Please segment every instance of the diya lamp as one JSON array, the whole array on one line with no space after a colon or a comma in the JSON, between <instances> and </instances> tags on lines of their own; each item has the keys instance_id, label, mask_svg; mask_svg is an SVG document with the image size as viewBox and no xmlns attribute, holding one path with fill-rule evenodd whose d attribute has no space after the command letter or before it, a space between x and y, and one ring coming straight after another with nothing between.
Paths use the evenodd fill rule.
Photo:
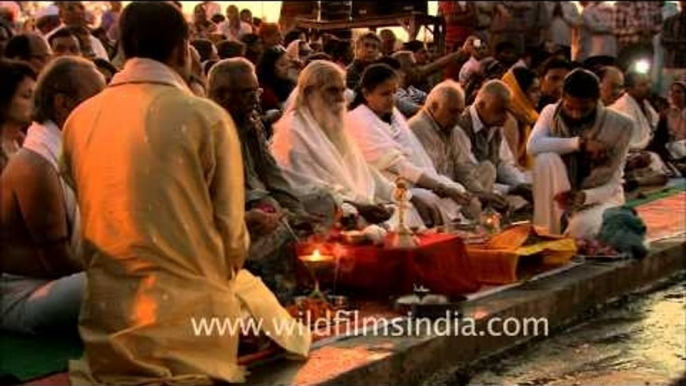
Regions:
<instances>
[{"instance_id":1,"label":"diya lamp","mask_svg":"<svg viewBox=\"0 0 686 386\"><path fill-rule=\"evenodd\" d=\"M492 234L498 234L501 230L501 221L502 219L500 214L489 206L481 213L480 218L480 223L487 233Z\"/></svg>"},{"instance_id":2,"label":"diya lamp","mask_svg":"<svg viewBox=\"0 0 686 386\"><path fill-rule=\"evenodd\" d=\"M320 253L319 249L315 249L311 255L302 255L297 258L305 265L313 279L315 287L311 294L308 296L311 298L319 298L326 301L326 298L320 289L318 274L321 274L333 269L336 263L334 256Z\"/></svg>"}]
</instances>

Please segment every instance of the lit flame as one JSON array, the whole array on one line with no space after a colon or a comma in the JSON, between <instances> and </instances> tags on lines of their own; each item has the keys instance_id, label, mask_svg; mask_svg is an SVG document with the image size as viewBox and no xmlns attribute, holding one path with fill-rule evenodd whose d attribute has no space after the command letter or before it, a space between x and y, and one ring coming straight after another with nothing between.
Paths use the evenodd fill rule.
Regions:
<instances>
[{"instance_id":1,"label":"lit flame","mask_svg":"<svg viewBox=\"0 0 686 386\"><path fill-rule=\"evenodd\" d=\"M317 262L324 261L332 260L332 256L326 255L322 255L318 249L315 249L311 255L302 256L301 259L302 260L313 262Z\"/></svg>"}]
</instances>

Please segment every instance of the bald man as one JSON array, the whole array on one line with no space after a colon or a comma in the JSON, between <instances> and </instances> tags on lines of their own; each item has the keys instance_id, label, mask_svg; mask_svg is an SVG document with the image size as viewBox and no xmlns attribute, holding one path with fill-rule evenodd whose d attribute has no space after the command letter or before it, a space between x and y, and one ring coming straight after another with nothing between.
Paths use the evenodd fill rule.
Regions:
<instances>
[{"instance_id":1,"label":"bald man","mask_svg":"<svg viewBox=\"0 0 686 386\"><path fill-rule=\"evenodd\" d=\"M624 74L619 68L612 66L605 66L597 73L600 80L600 94L601 100L605 106L609 106L616 102L621 97L624 92Z\"/></svg>"},{"instance_id":2,"label":"bald man","mask_svg":"<svg viewBox=\"0 0 686 386\"><path fill-rule=\"evenodd\" d=\"M493 190L496 179L496 167L488 161L481 162L475 165L471 161L466 149L461 148L459 144L465 142L464 133L457 125L458 120L465 108L464 93L457 82L446 80L432 89L422 110L408 121L410 127L421 143L434 164L438 173L446 176L463 185L471 193L476 195L482 202L487 203L498 209L506 209L508 205L504 198L498 194L494 194Z\"/></svg>"},{"instance_id":3,"label":"bald man","mask_svg":"<svg viewBox=\"0 0 686 386\"><path fill-rule=\"evenodd\" d=\"M467 108L458 120L458 124L464 133L462 147L468 151L471 162L475 165L482 162L487 161L494 165L497 171L497 184L496 189L502 193L509 193L515 195L520 195L530 201L530 188L531 176L517 166L514 156L502 134L502 128L507 118L508 111L512 96L508 86L500 80L492 80L485 83L479 91L474 104Z\"/></svg>"}]
</instances>

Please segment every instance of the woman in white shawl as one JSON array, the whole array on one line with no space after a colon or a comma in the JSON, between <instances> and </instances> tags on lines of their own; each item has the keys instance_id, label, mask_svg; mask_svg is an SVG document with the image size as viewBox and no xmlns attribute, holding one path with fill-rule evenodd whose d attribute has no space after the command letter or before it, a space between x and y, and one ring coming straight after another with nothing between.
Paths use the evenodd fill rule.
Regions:
<instances>
[{"instance_id":1,"label":"woman in white shawl","mask_svg":"<svg viewBox=\"0 0 686 386\"><path fill-rule=\"evenodd\" d=\"M348 114L347 130L360 148L366 161L389 179L402 177L414 185L413 194L431 202L440 209L440 218L424 218L425 222L436 224L449 223L461 218L461 210L470 217L477 217L479 210L479 201L467 193L465 188L447 177L438 174L430 158L421 144L409 127L405 119L395 106L395 95L399 82L398 74L387 64L375 64L365 69L356 97L351 106L351 110Z\"/></svg>"},{"instance_id":2,"label":"woman in white shawl","mask_svg":"<svg viewBox=\"0 0 686 386\"><path fill-rule=\"evenodd\" d=\"M274 126L274 135L271 146L272 154L284 171L286 177L294 188L302 194L308 194L315 190L323 189L332 194L340 207L346 203L352 206L369 222L387 221L389 214L381 203L391 203L394 186L366 163L362 154L345 131L345 79L343 71L331 63L317 60L311 63L301 73L292 105L284 115ZM411 210L406 221L411 226L419 226L423 225L417 213Z\"/></svg>"}]
</instances>

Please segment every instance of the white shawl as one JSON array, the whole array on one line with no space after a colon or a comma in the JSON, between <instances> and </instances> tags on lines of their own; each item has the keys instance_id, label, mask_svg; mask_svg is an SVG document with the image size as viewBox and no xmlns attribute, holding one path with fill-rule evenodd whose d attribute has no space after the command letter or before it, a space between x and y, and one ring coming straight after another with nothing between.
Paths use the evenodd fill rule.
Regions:
<instances>
[{"instance_id":1,"label":"white shawl","mask_svg":"<svg viewBox=\"0 0 686 386\"><path fill-rule=\"evenodd\" d=\"M302 194L306 194L317 188L323 188L333 193L339 203L346 200L362 203L370 203L390 200L394 186L380 176L375 176L373 169L369 167L360 151L351 139L344 134L349 145L348 155L343 156L320 128L305 108L289 110L274 126L274 134L271 145L272 154L285 172L286 177L294 188Z\"/></svg>"},{"instance_id":2,"label":"white shawl","mask_svg":"<svg viewBox=\"0 0 686 386\"><path fill-rule=\"evenodd\" d=\"M438 174L432 160L417 137L411 130L406 120L398 110L394 107L391 125L387 124L365 105L361 105L348 113L347 130L355 140L362 152L367 162L372 165L389 178L393 179L397 176L388 169L395 165L405 165L399 167L401 176L413 183L417 182L422 173L439 180L446 185L453 186L460 190L465 191L464 187L445 176Z\"/></svg>"},{"instance_id":3,"label":"white shawl","mask_svg":"<svg viewBox=\"0 0 686 386\"><path fill-rule=\"evenodd\" d=\"M80 259L81 255L81 222L79 209L73 189L64 181L59 169L59 161L61 157L62 145L62 133L56 124L51 121L48 121L42 124L35 122L29 127L27 134L22 147L32 151L41 156L50 163L58 175L62 190L70 237L70 245L75 256Z\"/></svg>"},{"instance_id":4,"label":"white shawl","mask_svg":"<svg viewBox=\"0 0 686 386\"><path fill-rule=\"evenodd\" d=\"M614 110L625 114L634 120L634 129L630 144L630 150L644 150L648 145L658 124L659 118L658 114L647 101L644 101L644 108L647 113L647 118L641 109L637 101L627 93L623 93L625 94L609 107Z\"/></svg>"},{"instance_id":5,"label":"white shawl","mask_svg":"<svg viewBox=\"0 0 686 386\"><path fill-rule=\"evenodd\" d=\"M347 131L353 137L360 148L367 162L392 181L398 175L389 169L393 166L398 174L415 185L423 173L445 184L463 192L467 191L463 186L447 177L438 174L430 157L417 137L410 129L405 119L395 107L393 111L392 121L390 125L382 120L370 109L365 105L361 105L348 113ZM449 198L440 198L423 189L413 189L413 194L423 193L423 198L433 200L439 207L446 223L453 221L461 217L459 205Z\"/></svg>"}]
</instances>

